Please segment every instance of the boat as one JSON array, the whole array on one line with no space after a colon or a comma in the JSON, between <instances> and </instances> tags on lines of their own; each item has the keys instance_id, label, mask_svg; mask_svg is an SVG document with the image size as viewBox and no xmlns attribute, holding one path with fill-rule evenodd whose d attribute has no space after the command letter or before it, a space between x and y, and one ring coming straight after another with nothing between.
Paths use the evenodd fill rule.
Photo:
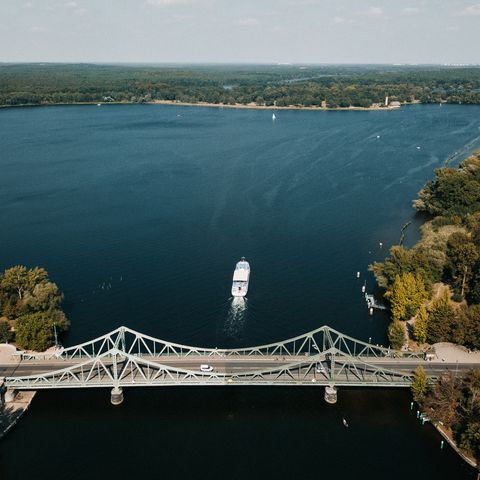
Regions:
<instances>
[{"instance_id":1,"label":"boat","mask_svg":"<svg viewBox=\"0 0 480 480\"><path fill-rule=\"evenodd\" d=\"M250 266L243 256L240 261L236 265L234 272L231 292L233 297L245 297L248 291L249 283L250 270Z\"/></svg>"},{"instance_id":2,"label":"boat","mask_svg":"<svg viewBox=\"0 0 480 480\"><path fill-rule=\"evenodd\" d=\"M349 426L345 418L344 419L343 417L342 422L344 426L344 427L348 428Z\"/></svg>"},{"instance_id":3,"label":"boat","mask_svg":"<svg viewBox=\"0 0 480 480\"><path fill-rule=\"evenodd\" d=\"M275 113L272 113L272 120L275 121L276 120L276 116Z\"/></svg>"}]
</instances>

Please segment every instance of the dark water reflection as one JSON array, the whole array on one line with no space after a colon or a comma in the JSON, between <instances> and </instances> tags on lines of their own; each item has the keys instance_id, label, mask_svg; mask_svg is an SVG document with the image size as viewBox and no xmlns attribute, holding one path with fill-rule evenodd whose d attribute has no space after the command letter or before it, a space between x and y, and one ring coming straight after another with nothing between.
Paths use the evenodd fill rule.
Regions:
<instances>
[{"instance_id":1,"label":"dark water reflection","mask_svg":"<svg viewBox=\"0 0 480 480\"><path fill-rule=\"evenodd\" d=\"M394 112L279 112L274 124L269 112L139 105L135 106L71 107L2 110L0 116L2 186L0 198L2 268L18 263L44 266L65 292L67 312L73 323L65 344L82 342L123 324L158 337L195 345L235 347L284 339L326 324L356 337L384 344L386 319L380 312L369 318L360 291L365 279L369 292L375 287L366 265L384 257L390 245L399 241L401 225L412 219L406 242L416 241L421 220L411 209L411 198L451 154L453 164L480 144L479 106L414 106ZM45 392L38 395L28 415L0 446L0 478L9 480L29 475L42 479L61 471L64 478L195 477L265 478L271 477L404 478L468 478L467 470L448 449L440 453L438 435L428 426L421 427L409 409L408 391L341 390L338 406L327 408L318 389L175 389L128 390L121 408L110 407L107 391ZM245 305L235 304L230 297L230 282L234 264L243 255L252 263L251 287ZM341 426L342 415L349 419L350 429Z\"/></svg>"}]
</instances>

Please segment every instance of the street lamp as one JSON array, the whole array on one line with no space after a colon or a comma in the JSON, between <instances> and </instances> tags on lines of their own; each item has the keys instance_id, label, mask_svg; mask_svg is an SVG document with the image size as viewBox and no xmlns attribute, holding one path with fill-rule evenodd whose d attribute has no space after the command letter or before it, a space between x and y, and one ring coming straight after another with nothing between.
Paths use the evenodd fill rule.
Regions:
<instances>
[{"instance_id":1,"label":"street lamp","mask_svg":"<svg viewBox=\"0 0 480 480\"><path fill-rule=\"evenodd\" d=\"M56 325L54 321L53 325L55 341L55 347L57 350L58 346L58 338L57 336Z\"/></svg>"}]
</instances>

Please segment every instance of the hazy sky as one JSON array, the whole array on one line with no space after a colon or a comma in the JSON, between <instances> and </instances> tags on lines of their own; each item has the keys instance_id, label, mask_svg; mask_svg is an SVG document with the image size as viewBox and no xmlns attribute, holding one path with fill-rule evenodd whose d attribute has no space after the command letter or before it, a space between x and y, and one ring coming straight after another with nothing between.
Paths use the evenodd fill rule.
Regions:
<instances>
[{"instance_id":1,"label":"hazy sky","mask_svg":"<svg viewBox=\"0 0 480 480\"><path fill-rule=\"evenodd\" d=\"M162 0L0 0L0 61L185 62L398 63L480 63L480 3L462 0Z\"/></svg>"}]
</instances>

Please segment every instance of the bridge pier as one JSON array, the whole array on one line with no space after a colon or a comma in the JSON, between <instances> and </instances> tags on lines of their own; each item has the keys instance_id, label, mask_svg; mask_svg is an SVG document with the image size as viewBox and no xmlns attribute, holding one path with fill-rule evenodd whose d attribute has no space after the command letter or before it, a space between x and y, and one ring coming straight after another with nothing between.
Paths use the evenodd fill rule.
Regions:
<instances>
[{"instance_id":1,"label":"bridge pier","mask_svg":"<svg viewBox=\"0 0 480 480\"><path fill-rule=\"evenodd\" d=\"M7 388L4 395L4 399L5 403L13 402L14 401L17 394L17 390L9 388Z\"/></svg>"},{"instance_id":2,"label":"bridge pier","mask_svg":"<svg viewBox=\"0 0 480 480\"><path fill-rule=\"evenodd\" d=\"M332 386L326 386L325 390L325 394L324 397L326 402L330 404L335 404L337 401L337 389L335 386L331 385Z\"/></svg>"},{"instance_id":3,"label":"bridge pier","mask_svg":"<svg viewBox=\"0 0 480 480\"><path fill-rule=\"evenodd\" d=\"M123 391L121 387L114 387L111 391L111 401L112 405L120 405L123 401Z\"/></svg>"},{"instance_id":4,"label":"bridge pier","mask_svg":"<svg viewBox=\"0 0 480 480\"><path fill-rule=\"evenodd\" d=\"M4 377L0 377L0 409L4 406L5 400L4 395L5 389L4 382L5 384Z\"/></svg>"}]
</instances>

